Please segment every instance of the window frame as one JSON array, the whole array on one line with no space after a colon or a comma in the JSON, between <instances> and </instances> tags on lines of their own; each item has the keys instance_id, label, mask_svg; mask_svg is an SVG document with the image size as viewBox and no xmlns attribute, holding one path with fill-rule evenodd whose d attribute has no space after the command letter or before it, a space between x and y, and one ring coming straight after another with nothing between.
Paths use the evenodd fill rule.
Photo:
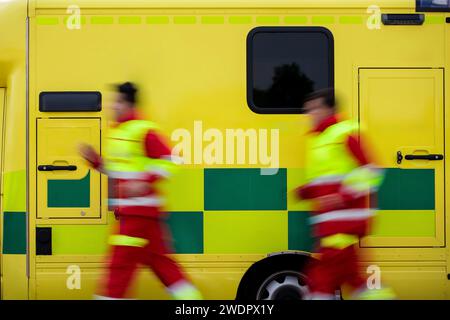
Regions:
<instances>
[{"instance_id":1,"label":"window frame","mask_svg":"<svg viewBox=\"0 0 450 320\"><path fill-rule=\"evenodd\" d=\"M420 0L416 0L416 12L450 12L450 7L446 8L440 8L422 7L420 4Z\"/></svg>"},{"instance_id":2,"label":"window frame","mask_svg":"<svg viewBox=\"0 0 450 320\"><path fill-rule=\"evenodd\" d=\"M253 100L253 61L252 57L253 49L253 39L256 34L261 33L322 33L328 38L328 48L329 78L329 87L334 88L334 38L332 32L327 28L319 26L315 27L304 26L283 26L269 27L263 26L265 27L256 27L251 30L250 31L247 36L247 51L246 55L247 71L246 84L247 88L246 93L247 106L254 112L258 114L303 114L300 108L291 108L281 107L271 108L257 107Z\"/></svg>"}]
</instances>

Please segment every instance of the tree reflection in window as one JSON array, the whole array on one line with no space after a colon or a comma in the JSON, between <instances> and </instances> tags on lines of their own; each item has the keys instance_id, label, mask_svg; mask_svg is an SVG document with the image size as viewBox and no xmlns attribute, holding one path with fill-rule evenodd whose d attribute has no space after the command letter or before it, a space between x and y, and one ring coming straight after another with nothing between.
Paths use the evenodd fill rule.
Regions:
<instances>
[{"instance_id":1,"label":"tree reflection in window","mask_svg":"<svg viewBox=\"0 0 450 320\"><path fill-rule=\"evenodd\" d=\"M248 85L247 100L251 109L258 113L300 113L305 96L313 91L334 86L333 66L334 54L333 36L329 30L321 27L259 27L252 30L249 34L247 42Z\"/></svg>"},{"instance_id":2,"label":"tree reflection in window","mask_svg":"<svg viewBox=\"0 0 450 320\"><path fill-rule=\"evenodd\" d=\"M295 63L282 65L274 67L274 74L272 78L272 85L267 89L253 88L253 95L254 103L259 107L267 107L281 106L289 108L297 108L301 105L303 100L306 95L314 90L314 82L310 79L300 70L300 66L294 62Z\"/></svg>"}]
</instances>

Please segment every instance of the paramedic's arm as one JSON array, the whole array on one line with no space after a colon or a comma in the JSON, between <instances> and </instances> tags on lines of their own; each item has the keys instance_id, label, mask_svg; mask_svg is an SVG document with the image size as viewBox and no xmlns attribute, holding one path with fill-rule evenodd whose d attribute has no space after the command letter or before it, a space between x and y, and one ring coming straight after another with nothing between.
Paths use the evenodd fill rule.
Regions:
<instances>
[{"instance_id":1,"label":"paramedic's arm","mask_svg":"<svg viewBox=\"0 0 450 320\"><path fill-rule=\"evenodd\" d=\"M101 172L102 173L104 173L103 162L102 157L97 153L93 147L87 144L81 144L79 147L79 154L87 161L88 161L91 167Z\"/></svg>"},{"instance_id":2,"label":"paramedic's arm","mask_svg":"<svg viewBox=\"0 0 450 320\"><path fill-rule=\"evenodd\" d=\"M129 197L133 197L144 196L149 194L153 192L153 184L158 181L165 177L163 172L154 171L150 172L141 179L131 180L124 182L120 183L120 191L124 194ZM146 156L150 158L157 159L165 159L166 157L170 157L171 151L167 144L163 141L162 137L152 130L150 130L146 135L144 140Z\"/></svg>"},{"instance_id":3,"label":"paramedic's arm","mask_svg":"<svg viewBox=\"0 0 450 320\"><path fill-rule=\"evenodd\" d=\"M163 137L156 132L152 130L150 130L145 137L146 155L151 158L156 159L160 159L170 161L171 157L171 150L167 143L165 142ZM148 180L150 182L154 182L158 180L163 179L167 177L166 173L162 172L154 172L149 175Z\"/></svg>"},{"instance_id":4,"label":"paramedic's arm","mask_svg":"<svg viewBox=\"0 0 450 320\"><path fill-rule=\"evenodd\" d=\"M336 210L345 207L350 202L354 201L355 199L369 195L371 191L371 182L377 180L380 174L375 166L372 165L367 151L362 147L362 143L357 136L352 135L347 138L346 146L350 154L352 155L359 166L349 173L343 181L340 189L338 192L317 198L315 199L316 209L325 211L332 210Z\"/></svg>"},{"instance_id":5,"label":"paramedic's arm","mask_svg":"<svg viewBox=\"0 0 450 320\"><path fill-rule=\"evenodd\" d=\"M359 167L353 170L343 181L341 189L339 193L345 202L351 201L357 198L366 196L377 189L382 179L382 172L373 164L372 159L368 151L364 146L363 141L356 136L352 135L347 140L346 144L348 149L359 165Z\"/></svg>"},{"instance_id":6,"label":"paramedic's arm","mask_svg":"<svg viewBox=\"0 0 450 320\"><path fill-rule=\"evenodd\" d=\"M352 201L360 197L366 196L370 194L371 188L376 189L381 180L381 174L377 168L373 165L367 151L362 146L360 139L354 135L348 137L346 143L346 147L359 166L350 173L347 178L343 181L341 189L338 192L317 198L314 198L317 210L333 210L345 207L347 203ZM306 199L310 199L311 197L307 186L296 189L296 193L299 198Z\"/></svg>"},{"instance_id":7,"label":"paramedic's arm","mask_svg":"<svg viewBox=\"0 0 450 320\"><path fill-rule=\"evenodd\" d=\"M300 200L305 200L312 199L312 197L309 191L309 190L308 186L301 186L294 189L295 196Z\"/></svg>"}]
</instances>

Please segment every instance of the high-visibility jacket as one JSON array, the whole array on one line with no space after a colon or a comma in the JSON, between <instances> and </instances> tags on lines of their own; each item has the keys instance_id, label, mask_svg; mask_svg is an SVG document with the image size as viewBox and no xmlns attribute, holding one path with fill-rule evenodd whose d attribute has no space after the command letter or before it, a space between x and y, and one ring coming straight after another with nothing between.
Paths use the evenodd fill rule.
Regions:
<instances>
[{"instance_id":1,"label":"high-visibility jacket","mask_svg":"<svg viewBox=\"0 0 450 320\"><path fill-rule=\"evenodd\" d=\"M338 248L345 247L345 244L357 241L357 237L365 235L372 212L368 205L367 196L372 192L376 191L382 180L382 172L372 164L360 165L347 147L346 142L349 136L358 134L358 125L351 121L341 121L327 127L324 131L316 133L308 140L305 171L306 183L302 188L302 198L312 199L331 194L340 194L345 202L341 207L329 209L325 211L317 211L312 213L311 222L316 236L321 237L324 245Z\"/></svg>"},{"instance_id":2,"label":"high-visibility jacket","mask_svg":"<svg viewBox=\"0 0 450 320\"><path fill-rule=\"evenodd\" d=\"M145 150L144 138L149 130L154 130L158 127L152 122L144 120L129 120L121 123L115 127L109 129L107 136L104 157L105 159L103 167L105 172L109 178L109 204L112 209L122 209L128 207L138 207L159 208L164 204L164 200L159 193L155 184L148 194L137 197L128 197L121 192L120 185L125 182L131 180L152 181L153 176L168 177L176 170L176 165L170 157L156 158L147 157Z\"/></svg>"}]
</instances>

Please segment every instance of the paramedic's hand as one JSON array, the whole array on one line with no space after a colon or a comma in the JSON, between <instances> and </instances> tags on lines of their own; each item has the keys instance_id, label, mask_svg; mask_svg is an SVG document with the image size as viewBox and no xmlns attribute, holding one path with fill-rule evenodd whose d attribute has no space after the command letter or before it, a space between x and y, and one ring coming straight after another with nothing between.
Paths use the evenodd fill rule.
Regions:
<instances>
[{"instance_id":1,"label":"paramedic's hand","mask_svg":"<svg viewBox=\"0 0 450 320\"><path fill-rule=\"evenodd\" d=\"M316 197L315 202L316 210L319 211L326 211L335 210L341 208L345 206L344 200L340 194L336 193L332 194L331 194L317 198Z\"/></svg>"},{"instance_id":2,"label":"paramedic's hand","mask_svg":"<svg viewBox=\"0 0 450 320\"><path fill-rule=\"evenodd\" d=\"M92 163L95 163L98 159L98 155L97 153L93 147L87 144L80 144L79 147L79 154L86 160Z\"/></svg>"},{"instance_id":3,"label":"paramedic's hand","mask_svg":"<svg viewBox=\"0 0 450 320\"><path fill-rule=\"evenodd\" d=\"M295 189L291 191L294 197L294 199L300 201L298 200L303 200L303 189L302 187L299 187L295 188Z\"/></svg>"},{"instance_id":4,"label":"paramedic's hand","mask_svg":"<svg viewBox=\"0 0 450 320\"><path fill-rule=\"evenodd\" d=\"M133 180L131 181L123 182L120 187L121 191L127 197L137 197L144 196L149 194L151 190L151 184L145 181L139 181Z\"/></svg>"},{"instance_id":5,"label":"paramedic's hand","mask_svg":"<svg viewBox=\"0 0 450 320\"><path fill-rule=\"evenodd\" d=\"M121 219L120 218L119 214L118 209L116 209L113 211L115 219L117 220Z\"/></svg>"}]
</instances>

